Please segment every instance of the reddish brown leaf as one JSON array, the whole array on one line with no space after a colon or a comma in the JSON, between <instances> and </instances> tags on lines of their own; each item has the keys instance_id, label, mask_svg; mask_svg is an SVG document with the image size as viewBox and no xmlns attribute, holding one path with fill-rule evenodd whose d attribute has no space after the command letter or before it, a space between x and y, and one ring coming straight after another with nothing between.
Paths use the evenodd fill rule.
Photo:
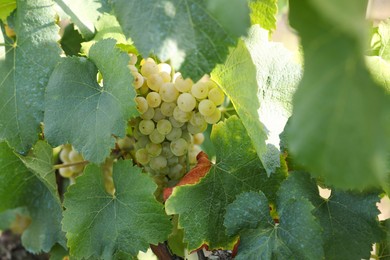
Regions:
<instances>
[{"instance_id":1,"label":"reddish brown leaf","mask_svg":"<svg viewBox=\"0 0 390 260\"><path fill-rule=\"evenodd\" d=\"M172 193L174 188L178 186L180 186L188 184L194 184L198 182L199 182L200 178L204 177L209 171L211 167L211 163L207 155L207 154L202 151L197 155L197 165L184 176L179 182L176 186L164 189L164 201L166 201Z\"/></svg>"}]
</instances>

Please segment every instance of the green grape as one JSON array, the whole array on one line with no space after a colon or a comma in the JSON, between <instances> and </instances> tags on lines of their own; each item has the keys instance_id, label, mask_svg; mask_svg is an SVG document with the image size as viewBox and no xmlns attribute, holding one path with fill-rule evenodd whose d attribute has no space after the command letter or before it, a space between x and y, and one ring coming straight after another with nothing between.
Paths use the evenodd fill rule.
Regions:
<instances>
[{"instance_id":1,"label":"green grape","mask_svg":"<svg viewBox=\"0 0 390 260\"><path fill-rule=\"evenodd\" d=\"M198 108L199 112L204 116L211 116L214 112L216 109L216 108L215 104L211 101L207 99L204 99L199 103Z\"/></svg>"},{"instance_id":2,"label":"green grape","mask_svg":"<svg viewBox=\"0 0 390 260\"><path fill-rule=\"evenodd\" d=\"M168 175L169 178L173 180L177 180L181 178L184 173L185 170L183 165L179 164L176 165L170 168L170 171Z\"/></svg>"},{"instance_id":3,"label":"green grape","mask_svg":"<svg viewBox=\"0 0 390 260\"><path fill-rule=\"evenodd\" d=\"M147 149L143 148L142 148L138 150L137 150L135 155L137 162L143 165L147 165L145 164L149 163L150 159Z\"/></svg>"},{"instance_id":4,"label":"green grape","mask_svg":"<svg viewBox=\"0 0 390 260\"><path fill-rule=\"evenodd\" d=\"M149 136L150 141L156 144L162 143L165 139L165 135L162 134L156 129L155 128Z\"/></svg>"},{"instance_id":5,"label":"green grape","mask_svg":"<svg viewBox=\"0 0 390 260\"><path fill-rule=\"evenodd\" d=\"M137 138L137 142L135 144L135 149L138 149L145 148L148 143L150 143L150 141L149 136L145 135L142 135L138 140Z\"/></svg>"},{"instance_id":6,"label":"green grape","mask_svg":"<svg viewBox=\"0 0 390 260\"><path fill-rule=\"evenodd\" d=\"M148 152L151 157L155 157L160 155L162 151L162 145L160 144L156 144L151 142L146 145L146 148Z\"/></svg>"},{"instance_id":7,"label":"green grape","mask_svg":"<svg viewBox=\"0 0 390 260\"><path fill-rule=\"evenodd\" d=\"M148 77L153 74L159 73L157 64L155 63L153 59L149 58L142 64L141 71L142 75L146 77Z\"/></svg>"},{"instance_id":8,"label":"green grape","mask_svg":"<svg viewBox=\"0 0 390 260\"><path fill-rule=\"evenodd\" d=\"M75 162L79 162L84 161L84 160L83 156L76 151L77 150L72 149L69 153L69 158L70 162L74 163Z\"/></svg>"},{"instance_id":9,"label":"green grape","mask_svg":"<svg viewBox=\"0 0 390 260\"><path fill-rule=\"evenodd\" d=\"M146 99L148 103L149 106L153 108L158 107L161 103L161 97L159 93L155 92L151 92L147 94Z\"/></svg>"},{"instance_id":10,"label":"green grape","mask_svg":"<svg viewBox=\"0 0 390 260\"><path fill-rule=\"evenodd\" d=\"M173 115L174 107L175 109L176 105L174 102L162 102L161 107L161 113L166 116L169 117Z\"/></svg>"},{"instance_id":11,"label":"green grape","mask_svg":"<svg viewBox=\"0 0 390 260\"><path fill-rule=\"evenodd\" d=\"M204 82L198 82L192 86L191 90L191 94L196 98L200 100L203 99L207 98L208 94L208 85Z\"/></svg>"},{"instance_id":12,"label":"green grape","mask_svg":"<svg viewBox=\"0 0 390 260\"><path fill-rule=\"evenodd\" d=\"M196 112L194 111L190 120L190 123L195 126L203 126L206 122L203 115L198 112Z\"/></svg>"},{"instance_id":13,"label":"green grape","mask_svg":"<svg viewBox=\"0 0 390 260\"><path fill-rule=\"evenodd\" d=\"M156 66L158 66L158 69L160 73L163 72L168 74L169 75L171 73L172 69L170 65L166 63L160 63Z\"/></svg>"},{"instance_id":14,"label":"green grape","mask_svg":"<svg viewBox=\"0 0 390 260\"><path fill-rule=\"evenodd\" d=\"M70 161L69 157L69 153L72 149L72 146L68 144L64 145L63 146L63 147L59 155L60 158L62 162L67 163L71 162Z\"/></svg>"},{"instance_id":15,"label":"green grape","mask_svg":"<svg viewBox=\"0 0 390 260\"><path fill-rule=\"evenodd\" d=\"M201 148L197 145L191 145L189 149L188 154L189 163L192 165L196 165L197 163L197 158L196 158L199 153L201 150Z\"/></svg>"},{"instance_id":16,"label":"green grape","mask_svg":"<svg viewBox=\"0 0 390 260\"><path fill-rule=\"evenodd\" d=\"M160 96L161 94L161 99L166 102L173 102L177 100L179 93L176 88L175 88L173 83L164 83L161 87L159 91Z\"/></svg>"},{"instance_id":17,"label":"green grape","mask_svg":"<svg viewBox=\"0 0 390 260\"><path fill-rule=\"evenodd\" d=\"M205 138L204 134L202 133L197 133L199 134L194 134L193 137L193 143L196 145L200 145L204 142Z\"/></svg>"},{"instance_id":18,"label":"green grape","mask_svg":"<svg viewBox=\"0 0 390 260\"><path fill-rule=\"evenodd\" d=\"M147 96L147 95L150 91L149 86L148 88L147 84L143 84L137 91L137 93L143 96Z\"/></svg>"},{"instance_id":19,"label":"green grape","mask_svg":"<svg viewBox=\"0 0 390 260\"><path fill-rule=\"evenodd\" d=\"M146 112L141 115L140 117L145 120L149 120L153 119L155 112L153 108L151 107L149 107Z\"/></svg>"},{"instance_id":20,"label":"green grape","mask_svg":"<svg viewBox=\"0 0 390 260\"><path fill-rule=\"evenodd\" d=\"M153 121L151 120L142 120L139 124L139 130L143 135L147 135L151 134L154 129L155 129L155 125Z\"/></svg>"},{"instance_id":21,"label":"green grape","mask_svg":"<svg viewBox=\"0 0 390 260\"><path fill-rule=\"evenodd\" d=\"M182 130L182 134L181 138L185 140L189 143L192 143L192 135L187 131L189 130Z\"/></svg>"},{"instance_id":22,"label":"green grape","mask_svg":"<svg viewBox=\"0 0 390 260\"><path fill-rule=\"evenodd\" d=\"M84 165L82 164L78 165L73 165L69 167L71 171L73 171L75 173L79 173L83 171L84 167Z\"/></svg>"},{"instance_id":23,"label":"green grape","mask_svg":"<svg viewBox=\"0 0 390 260\"><path fill-rule=\"evenodd\" d=\"M157 122L163 119L165 119L165 115L162 114L161 109L162 108L156 108L155 111L155 115L154 113L153 119L156 123Z\"/></svg>"},{"instance_id":24,"label":"green grape","mask_svg":"<svg viewBox=\"0 0 390 260\"><path fill-rule=\"evenodd\" d=\"M134 144L134 140L130 138L127 136L123 137L125 138L119 138L117 139L117 143L118 147L122 150L131 150L133 148Z\"/></svg>"},{"instance_id":25,"label":"green grape","mask_svg":"<svg viewBox=\"0 0 390 260\"><path fill-rule=\"evenodd\" d=\"M63 167L65 168L61 168L59 169L59 173L62 177L66 178L68 178L73 177L71 176L75 173L69 168L71 167Z\"/></svg>"},{"instance_id":26,"label":"green grape","mask_svg":"<svg viewBox=\"0 0 390 260\"><path fill-rule=\"evenodd\" d=\"M160 171L161 170L167 166L167 161L165 157L161 156L156 156L158 157L151 158L149 164L149 165L152 169L156 171Z\"/></svg>"},{"instance_id":27,"label":"green grape","mask_svg":"<svg viewBox=\"0 0 390 260\"><path fill-rule=\"evenodd\" d=\"M164 83L169 82L171 82L171 78L170 74L164 71L160 72L159 74L163 80Z\"/></svg>"},{"instance_id":28,"label":"green grape","mask_svg":"<svg viewBox=\"0 0 390 260\"><path fill-rule=\"evenodd\" d=\"M177 156L171 156L173 157L168 158L168 166L173 166L179 163L179 160ZM173 155L173 153L171 154Z\"/></svg>"},{"instance_id":29,"label":"green grape","mask_svg":"<svg viewBox=\"0 0 390 260\"><path fill-rule=\"evenodd\" d=\"M179 139L172 141L170 145L171 150L173 154L177 156L181 156L186 154L188 149L188 144L186 140L182 138L179 138Z\"/></svg>"},{"instance_id":30,"label":"green grape","mask_svg":"<svg viewBox=\"0 0 390 260\"><path fill-rule=\"evenodd\" d=\"M132 74L134 78L133 85L135 89L139 89L143 86L144 82L144 78L141 74L137 72L133 72Z\"/></svg>"},{"instance_id":31,"label":"green grape","mask_svg":"<svg viewBox=\"0 0 390 260\"><path fill-rule=\"evenodd\" d=\"M150 89L154 91L158 92L161 86L164 82L162 76L161 78L160 74L151 74L147 79L147 84Z\"/></svg>"},{"instance_id":32,"label":"green grape","mask_svg":"<svg viewBox=\"0 0 390 260\"><path fill-rule=\"evenodd\" d=\"M173 127L170 132L170 133L167 134L166 137L167 140L172 141L176 140L180 138L182 134L182 129L179 127Z\"/></svg>"},{"instance_id":33,"label":"green grape","mask_svg":"<svg viewBox=\"0 0 390 260\"><path fill-rule=\"evenodd\" d=\"M176 121L184 123L189 121L191 118L192 113L188 112L186 112L182 111L179 107L175 107L174 111L173 112L173 116Z\"/></svg>"},{"instance_id":34,"label":"green grape","mask_svg":"<svg viewBox=\"0 0 390 260\"><path fill-rule=\"evenodd\" d=\"M139 96L135 98L136 103L137 105L137 109L141 114L145 113L148 109L149 107L147 101L144 97Z\"/></svg>"},{"instance_id":35,"label":"green grape","mask_svg":"<svg viewBox=\"0 0 390 260\"><path fill-rule=\"evenodd\" d=\"M129 60L129 65L135 65L137 62L137 55L136 55L132 53L128 53L130 59Z\"/></svg>"},{"instance_id":36,"label":"green grape","mask_svg":"<svg viewBox=\"0 0 390 260\"><path fill-rule=\"evenodd\" d=\"M131 73L138 73L138 68L137 70L136 66L130 64L126 66L129 68L129 69Z\"/></svg>"},{"instance_id":37,"label":"green grape","mask_svg":"<svg viewBox=\"0 0 390 260\"><path fill-rule=\"evenodd\" d=\"M204 132L207 128L207 124L204 120L204 124L202 125L196 125L190 124L192 123L187 124L187 128L188 132L192 134L192 135Z\"/></svg>"},{"instance_id":38,"label":"green grape","mask_svg":"<svg viewBox=\"0 0 390 260\"><path fill-rule=\"evenodd\" d=\"M172 125L169 120L165 119L163 119L157 122L157 127L156 127L158 131L159 132L164 135L166 135L170 133L172 129Z\"/></svg>"},{"instance_id":39,"label":"green grape","mask_svg":"<svg viewBox=\"0 0 390 260\"><path fill-rule=\"evenodd\" d=\"M220 120L221 116L221 112L217 107L214 112L209 116L205 116L205 121L210 124L214 124L216 123Z\"/></svg>"},{"instance_id":40,"label":"green grape","mask_svg":"<svg viewBox=\"0 0 390 260\"><path fill-rule=\"evenodd\" d=\"M176 89L180 92L185 93L183 92L188 92L190 91L193 84L192 80L190 78L184 79L183 78L180 74L175 80L175 81L174 85Z\"/></svg>"},{"instance_id":41,"label":"green grape","mask_svg":"<svg viewBox=\"0 0 390 260\"><path fill-rule=\"evenodd\" d=\"M190 112L195 108L196 104L196 100L191 94L187 93L183 93L179 95L177 101L178 106L182 111L186 112Z\"/></svg>"},{"instance_id":42,"label":"green grape","mask_svg":"<svg viewBox=\"0 0 390 260\"><path fill-rule=\"evenodd\" d=\"M163 142L162 145L162 150L161 155L168 159L172 158L173 157L178 158L174 156L170 148L170 142Z\"/></svg>"},{"instance_id":43,"label":"green grape","mask_svg":"<svg viewBox=\"0 0 390 260\"><path fill-rule=\"evenodd\" d=\"M169 121L170 121L173 127L181 127L185 124L184 122L180 122L176 120L172 115L170 118L169 116Z\"/></svg>"},{"instance_id":44,"label":"green grape","mask_svg":"<svg viewBox=\"0 0 390 260\"><path fill-rule=\"evenodd\" d=\"M221 105L224 102L225 96L223 92L223 91L216 87L210 90L208 94L208 99L210 100L217 106Z\"/></svg>"}]
</instances>

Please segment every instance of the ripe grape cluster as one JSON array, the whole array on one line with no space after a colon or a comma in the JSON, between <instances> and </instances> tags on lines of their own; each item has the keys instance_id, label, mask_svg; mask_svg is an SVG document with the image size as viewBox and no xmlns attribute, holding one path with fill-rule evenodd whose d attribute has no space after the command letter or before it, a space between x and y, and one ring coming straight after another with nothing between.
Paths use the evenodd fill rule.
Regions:
<instances>
[{"instance_id":1,"label":"ripe grape cluster","mask_svg":"<svg viewBox=\"0 0 390 260\"><path fill-rule=\"evenodd\" d=\"M70 144L64 144L59 154L59 157L61 161L65 164L64 167L59 168L59 173L62 177L67 178L75 177L80 174L83 170L85 166L86 165L82 162L86 162L85 161L82 155L75 150Z\"/></svg>"},{"instance_id":2,"label":"ripe grape cluster","mask_svg":"<svg viewBox=\"0 0 390 260\"><path fill-rule=\"evenodd\" d=\"M196 164L196 156L200 151L199 145L204 141L203 132L207 129L208 125L217 123L221 117L220 105L224 102L225 96L215 83L205 76L195 84L190 78L184 79L180 73L173 74L171 66L165 63L158 63L152 58L143 59L140 63L140 70L135 66L137 59L135 55L131 55L129 67L134 77L134 86L137 92L136 103L141 116L131 121L133 135L135 139L135 157L137 162L143 166L146 171L153 176L157 182L167 180L178 180L185 174L190 166Z\"/></svg>"}]
</instances>

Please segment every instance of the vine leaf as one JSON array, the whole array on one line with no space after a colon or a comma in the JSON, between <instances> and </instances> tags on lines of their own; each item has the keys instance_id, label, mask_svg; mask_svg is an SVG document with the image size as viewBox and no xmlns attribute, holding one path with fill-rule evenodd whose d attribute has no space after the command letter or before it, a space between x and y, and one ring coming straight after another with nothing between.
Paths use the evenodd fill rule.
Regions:
<instances>
[{"instance_id":1,"label":"vine leaf","mask_svg":"<svg viewBox=\"0 0 390 260\"><path fill-rule=\"evenodd\" d=\"M150 178L142 173L140 168L132 165L132 161L120 161L114 164L113 173L115 192L114 197L105 191L102 169L95 165L88 165L82 175L76 179L76 184L70 186L65 196L64 205L66 209L64 213L63 228L67 233L68 243L71 255L77 258L100 257L104 259L108 259L116 255L129 256L136 256L140 250L146 251L150 244L157 244L167 239L172 229L168 216L164 212L163 207L153 196L156 186Z\"/></svg>"},{"instance_id":2,"label":"vine leaf","mask_svg":"<svg viewBox=\"0 0 390 260\"><path fill-rule=\"evenodd\" d=\"M379 241L382 234L377 217L379 213L376 204L379 200L378 194L372 193L359 193L338 191L333 189L329 198L327 200L320 197L316 183L307 173L299 172L292 172L285 182L282 185L282 191L279 195L282 201L293 198L296 199L307 198L316 208L313 213L319 221L323 230L325 259L368 259L372 248L372 244Z\"/></svg>"},{"instance_id":3,"label":"vine leaf","mask_svg":"<svg viewBox=\"0 0 390 260\"><path fill-rule=\"evenodd\" d=\"M50 143L56 146L68 142L72 144L76 150L81 152L86 160L100 164L109 154L116 141L112 135L124 137L128 118L138 115L135 105L135 91L132 86L133 79L127 66L129 58L127 54L122 52L115 48L115 40L107 39L99 42L92 46L89 53L89 59L78 57L71 57L63 59L53 72L46 91L45 136ZM103 76L104 83L101 87L96 81L98 68Z\"/></svg>"},{"instance_id":4,"label":"vine leaf","mask_svg":"<svg viewBox=\"0 0 390 260\"><path fill-rule=\"evenodd\" d=\"M315 176L323 178L326 184L345 189L363 189L368 187L379 186L388 180L387 158L388 138L390 131L388 116L390 112L390 96L386 94L385 90L374 82L365 66L363 52L364 40L361 34L365 17L365 3L362 1L353 8L347 8L342 18L337 18L331 11L340 14L340 10L348 5L348 1L329 2L300 0L290 4L290 17L291 25L300 33L304 54L305 69L302 80L294 96L293 105L293 116L288 129L289 149L297 160L301 163Z\"/></svg>"},{"instance_id":5,"label":"vine leaf","mask_svg":"<svg viewBox=\"0 0 390 260\"><path fill-rule=\"evenodd\" d=\"M38 253L42 251L49 252L51 248L55 243L59 243L65 247L65 236L61 229L62 211L62 207L58 196L52 185L54 183L54 171L52 166L49 173L47 165L52 165L52 157L46 156L51 153L52 149L49 145L43 142L39 142L34 146L32 154L21 160L4 141L0 146L0 212L7 210L23 207L27 208L29 217L31 217L32 222L24 232L22 236L22 242L25 248L31 252Z\"/></svg>"},{"instance_id":6,"label":"vine leaf","mask_svg":"<svg viewBox=\"0 0 390 260\"><path fill-rule=\"evenodd\" d=\"M387 220L381 221L381 225L382 227L385 231L385 235L383 239L379 244L379 252L377 252L377 257L378 255L379 259L388 259L390 256L390 219L385 219Z\"/></svg>"},{"instance_id":7,"label":"vine leaf","mask_svg":"<svg viewBox=\"0 0 390 260\"><path fill-rule=\"evenodd\" d=\"M277 1L275 0L249 0L249 6L251 10L251 16L250 14L252 24L259 24L262 28L267 30L271 32L275 30L276 28L276 17L278 10Z\"/></svg>"},{"instance_id":8,"label":"vine leaf","mask_svg":"<svg viewBox=\"0 0 390 260\"><path fill-rule=\"evenodd\" d=\"M248 192L239 195L235 201L228 206L225 218L225 225L233 234L239 231L240 237L240 242L236 259L322 259L323 257L321 230L320 226L312 214L314 207L308 200L304 199L298 200L292 199L288 199L278 206L279 218L279 223L275 224L271 217L269 212L268 201L263 193Z\"/></svg>"},{"instance_id":9,"label":"vine leaf","mask_svg":"<svg viewBox=\"0 0 390 260\"><path fill-rule=\"evenodd\" d=\"M178 0L159 1L149 0L140 1L136 0L116 0L114 4L114 10L126 36L131 37L142 56L147 57L150 53L154 53L163 61L170 60L174 68L182 73L186 77L190 77L196 81L214 68L216 64L224 61L228 53L228 47L236 44L237 38L245 34L250 25L249 8L246 1L232 0L227 5L225 0L188 0L184 1ZM143 14L149 13L147 19Z\"/></svg>"},{"instance_id":10,"label":"vine leaf","mask_svg":"<svg viewBox=\"0 0 390 260\"><path fill-rule=\"evenodd\" d=\"M52 1L48 0L41 0L37 1L19 1L16 13L15 25L14 29L16 33L16 42L3 34L4 42L1 42L0 36L0 45L5 44L5 51L0 50L0 140L3 139L7 140L11 147L15 148L18 152L23 153L27 152L38 139L38 135L41 130L40 123L43 119L44 101L44 91L51 73L60 58L60 49L57 41L59 40L58 29L54 22L55 14Z\"/></svg>"},{"instance_id":11,"label":"vine leaf","mask_svg":"<svg viewBox=\"0 0 390 260\"><path fill-rule=\"evenodd\" d=\"M275 194L279 184L284 177L286 168L281 169L270 177L268 177L253 147L250 138L245 134L245 128L239 119L235 115L225 121L213 126L212 137L212 141L216 148L217 159L216 164L212 166L208 174L195 184L175 187L172 194L166 202L166 212L169 214L179 214L179 228L184 229L184 242L188 242L188 249L191 251L200 247L204 244L208 244L210 249L217 248L221 248L232 249L234 245L237 241L237 237L230 237L226 235L222 220L226 210L227 205L231 203L235 198L235 196L244 191L255 191L262 190L272 202L275 198ZM243 133L238 136L237 133Z\"/></svg>"},{"instance_id":12,"label":"vine leaf","mask_svg":"<svg viewBox=\"0 0 390 260\"><path fill-rule=\"evenodd\" d=\"M261 105L257 97L258 89L256 78L256 68L253 63L251 56L243 41L239 41L238 46L235 48L230 50L230 53L225 63L221 65L217 65L211 74L211 78L222 88L233 104L245 127L248 134L251 138L258 155L262 159L267 150L265 140L267 139L267 135L262 124L259 119L257 111ZM262 160L262 162L268 172L271 173L272 169L267 169L267 164Z\"/></svg>"},{"instance_id":13,"label":"vine leaf","mask_svg":"<svg viewBox=\"0 0 390 260\"><path fill-rule=\"evenodd\" d=\"M6 19L16 7L16 0L0 0L0 20L3 20L4 23Z\"/></svg>"},{"instance_id":14,"label":"vine leaf","mask_svg":"<svg viewBox=\"0 0 390 260\"><path fill-rule=\"evenodd\" d=\"M82 1L72 0L54 0L61 8L71 19L77 27L81 34L85 39L91 39L95 33L95 29L94 25L101 15L105 12L109 13L111 9L109 4L107 0L98 0L100 1L92 0L86 0Z\"/></svg>"}]
</instances>

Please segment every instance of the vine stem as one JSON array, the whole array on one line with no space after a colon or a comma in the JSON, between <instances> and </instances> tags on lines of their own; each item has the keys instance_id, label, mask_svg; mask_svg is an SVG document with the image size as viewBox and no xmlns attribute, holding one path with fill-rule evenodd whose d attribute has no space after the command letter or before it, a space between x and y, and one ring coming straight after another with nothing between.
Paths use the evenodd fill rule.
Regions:
<instances>
[{"instance_id":1,"label":"vine stem","mask_svg":"<svg viewBox=\"0 0 390 260\"><path fill-rule=\"evenodd\" d=\"M173 254L172 254L167 244L168 243L159 243L157 246L152 244L150 244L150 247L153 252L158 258L160 260L170 260L183 259Z\"/></svg>"},{"instance_id":2,"label":"vine stem","mask_svg":"<svg viewBox=\"0 0 390 260\"><path fill-rule=\"evenodd\" d=\"M63 168L74 166L82 165L86 165L90 162L88 161L80 161L80 162L60 164L54 165L54 169L58 169Z\"/></svg>"}]
</instances>

